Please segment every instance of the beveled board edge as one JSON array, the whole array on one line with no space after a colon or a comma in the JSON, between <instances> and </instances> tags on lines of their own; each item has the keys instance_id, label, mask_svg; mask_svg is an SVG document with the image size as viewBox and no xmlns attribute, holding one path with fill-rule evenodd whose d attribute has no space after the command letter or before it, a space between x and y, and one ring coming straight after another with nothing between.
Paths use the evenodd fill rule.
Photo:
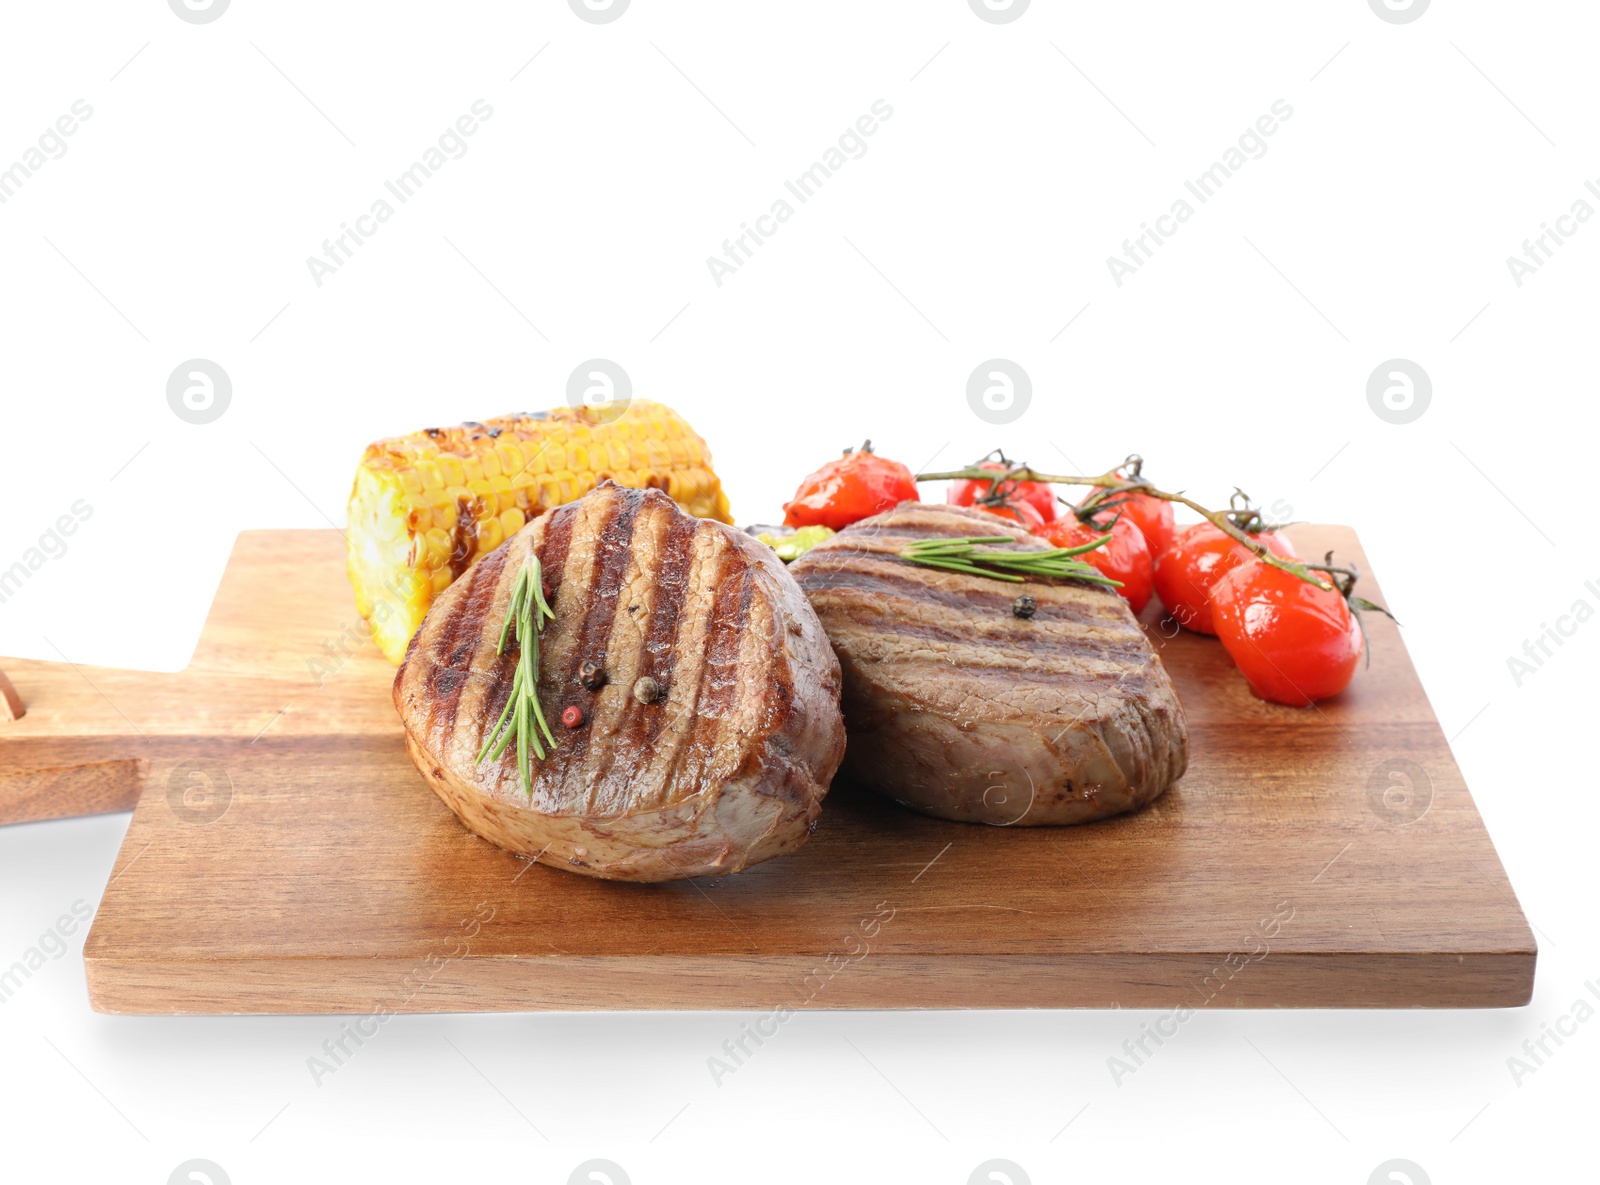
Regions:
<instances>
[{"instance_id":1,"label":"beveled board edge","mask_svg":"<svg viewBox=\"0 0 1600 1185\"><path fill-rule=\"evenodd\" d=\"M12 824L131 811L138 802L150 764L147 758L120 757L36 768L0 769L0 825Z\"/></svg>"},{"instance_id":2,"label":"beveled board edge","mask_svg":"<svg viewBox=\"0 0 1600 1185\"><path fill-rule=\"evenodd\" d=\"M98 1012L146 1015L256 1015L645 1010L651 1011L888 1009L1245 1008L1494 1008L1523 1006L1532 998L1535 952L1325 954L1277 950L1230 973L1222 954L1178 953L1095 954L1052 957L866 955L833 971L815 959L645 956L523 959L467 956L431 969L425 960L236 960L221 964L85 958L91 1003Z\"/></svg>"}]
</instances>

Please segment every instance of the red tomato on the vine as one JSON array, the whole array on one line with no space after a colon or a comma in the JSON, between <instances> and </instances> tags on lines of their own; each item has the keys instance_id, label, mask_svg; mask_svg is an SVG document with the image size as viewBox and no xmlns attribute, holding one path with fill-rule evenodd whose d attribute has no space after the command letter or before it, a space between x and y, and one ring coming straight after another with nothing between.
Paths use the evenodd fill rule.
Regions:
<instances>
[{"instance_id":1,"label":"red tomato on the vine","mask_svg":"<svg viewBox=\"0 0 1600 1185\"><path fill-rule=\"evenodd\" d=\"M1353 676L1364 646L1360 626L1341 592L1323 590L1254 558L1238 565L1216 582L1210 595L1216 634L1256 695L1264 700L1301 707L1344 691Z\"/></svg>"},{"instance_id":2,"label":"red tomato on the vine","mask_svg":"<svg viewBox=\"0 0 1600 1185\"><path fill-rule=\"evenodd\" d=\"M1142 493L1131 492L1108 496L1103 507L1107 513L1120 513L1138 527L1145 539L1153 562L1158 561L1171 543L1175 533L1175 517L1172 502ZM1084 500L1094 497L1093 491Z\"/></svg>"},{"instance_id":3,"label":"red tomato on the vine","mask_svg":"<svg viewBox=\"0 0 1600 1185\"><path fill-rule=\"evenodd\" d=\"M837 531L863 519L890 509L902 502L920 500L915 478L907 466L874 454L868 441L862 448L849 452L840 459L828 462L803 480L793 499L784 506L784 524L791 527L821 525Z\"/></svg>"},{"instance_id":4,"label":"red tomato on the vine","mask_svg":"<svg viewBox=\"0 0 1600 1185\"><path fill-rule=\"evenodd\" d=\"M1000 483L971 479L960 479L951 483L947 493L947 504L971 507L990 495L997 485L1009 503L1028 503L1037 512L1042 523L1054 522L1058 516L1058 504L1051 483L1026 481ZM988 470L1003 472L1012 467L1002 462L985 460L979 467Z\"/></svg>"},{"instance_id":5,"label":"red tomato on the vine","mask_svg":"<svg viewBox=\"0 0 1600 1185\"><path fill-rule=\"evenodd\" d=\"M1032 534L1044 536L1049 524L1042 518L1039 512L1031 502L1018 500L1001 504L976 504L974 508L1020 524Z\"/></svg>"},{"instance_id":6,"label":"red tomato on the vine","mask_svg":"<svg viewBox=\"0 0 1600 1185\"><path fill-rule=\"evenodd\" d=\"M1181 625L1196 632L1215 634L1210 600L1211 592L1217 581L1253 555L1247 548L1208 521L1182 529L1156 563L1154 587L1169 615ZM1253 537L1275 555L1291 557L1295 554L1288 540L1275 532L1265 531Z\"/></svg>"},{"instance_id":7,"label":"red tomato on the vine","mask_svg":"<svg viewBox=\"0 0 1600 1185\"><path fill-rule=\"evenodd\" d=\"M1120 593L1135 614L1141 612L1149 601L1153 589L1154 568L1144 535L1133 521L1124 515L1109 528L1111 538L1107 543L1080 556L1104 575L1122 583ZM1075 547L1092 542L1108 533L1079 522L1075 516L1067 515L1045 529L1044 537L1056 547Z\"/></svg>"}]
</instances>

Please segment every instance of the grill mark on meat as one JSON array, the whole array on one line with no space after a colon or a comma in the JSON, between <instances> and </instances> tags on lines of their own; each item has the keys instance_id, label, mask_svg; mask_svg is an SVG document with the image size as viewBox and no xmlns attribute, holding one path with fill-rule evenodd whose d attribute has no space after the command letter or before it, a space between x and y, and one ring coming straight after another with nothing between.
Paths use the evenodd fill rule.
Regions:
<instances>
[{"instance_id":1,"label":"grill mark on meat","mask_svg":"<svg viewBox=\"0 0 1600 1185\"><path fill-rule=\"evenodd\" d=\"M668 698L680 653L678 636L685 606L689 599L696 569L696 536L701 529L698 520L673 514L660 543L657 571L634 681L643 676L654 677ZM632 697L632 682L619 681L627 713L616 745L630 756L626 766L617 772L633 782L649 761L670 718L665 704L641 705Z\"/></svg>"},{"instance_id":2,"label":"grill mark on meat","mask_svg":"<svg viewBox=\"0 0 1600 1185\"><path fill-rule=\"evenodd\" d=\"M941 817L1015 823L1014 812L1002 819L986 796L985 769L1030 769L1039 790L1026 823L1072 823L1139 806L1155 797L1183 772L1187 742L1182 712L1159 658L1115 591L1075 580L1005 582L911 564L897 554L912 540L1001 535L1017 542L995 546L1026 551L1046 545L1014 525L979 512L942 506L903 505L827 539L790 566L817 611L842 662L850 741L845 764L859 779L897 799ZM1010 601L1023 591L1037 598L1037 613L1027 621L1012 619Z\"/></svg>"},{"instance_id":3,"label":"grill mark on meat","mask_svg":"<svg viewBox=\"0 0 1600 1185\"><path fill-rule=\"evenodd\" d=\"M1028 628L1038 635L1038 624L1064 620L1083 627L1116 627L1122 623L1114 593L1078 583L1051 584L1035 581L1018 584L988 580L980 585L975 582L955 581L930 571L902 570L894 564L861 562L855 567L834 567L830 557L806 569L806 589L814 603L822 601L844 607L862 606L887 618L902 617L932 604L959 612L968 619L977 611L991 612L998 620L1012 617L1011 603L1021 590L1035 596L1039 608Z\"/></svg>"},{"instance_id":4,"label":"grill mark on meat","mask_svg":"<svg viewBox=\"0 0 1600 1185\"><path fill-rule=\"evenodd\" d=\"M652 677L664 688L670 686L677 659L675 643L683 610L688 598L695 560L694 539L700 524L692 519L676 518L670 525L664 539L644 643L640 674ZM660 730L660 721L640 731L647 744Z\"/></svg>"},{"instance_id":5,"label":"grill mark on meat","mask_svg":"<svg viewBox=\"0 0 1600 1185\"><path fill-rule=\"evenodd\" d=\"M640 676L646 638L656 592L656 573L662 564L664 541L682 517L661 499L646 498L635 524L631 544L632 555L618 596L616 610L605 646L607 681L596 694L576 684L569 692L590 715L586 729L595 738L590 741L585 763L578 776L586 797L584 814L605 816L627 809L631 780L623 773L636 757L625 751L619 738L632 732L646 710L632 696L632 688ZM689 519L691 533L697 523Z\"/></svg>"},{"instance_id":6,"label":"grill mark on meat","mask_svg":"<svg viewBox=\"0 0 1600 1185\"><path fill-rule=\"evenodd\" d=\"M493 585L497 583L505 564L505 551L497 550L473 568L464 594L449 614L434 627L429 649L436 662L448 667L464 669L473 652L489 606L484 593L486 584Z\"/></svg>"},{"instance_id":7,"label":"grill mark on meat","mask_svg":"<svg viewBox=\"0 0 1600 1185\"><path fill-rule=\"evenodd\" d=\"M685 747L683 767L690 776L704 776L725 720L738 697L740 683L738 660L756 584L749 564L736 547L730 546L723 552L715 577L716 594L705 636L705 656L698 683L693 724Z\"/></svg>"},{"instance_id":8,"label":"grill mark on meat","mask_svg":"<svg viewBox=\"0 0 1600 1185\"><path fill-rule=\"evenodd\" d=\"M694 726L694 711L707 656L708 626L716 595L716 579L722 568L722 557L732 547L723 533L705 527L690 538L691 562L677 633L672 643L673 663L670 682L665 685L665 698L648 710L660 714L651 750L640 754L635 782L659 792L670 785L683 786L681 771Z\"/></svg>"},{"instance_id":9,"label":"grill mark on meat","mask_svg":"<svg viewBox=\"0 0 1600 1185\"><path fill-rule=\"evenodd\" d=\"M626 493L606 484L575 505L544 517L506 545L498 577L463 578L441 596L397 680L395 700L407 729L407 748L431 786L472 830L513 851L560 851L563 863L621 879L652 880L737 869L803 843L844 750L837 661L802 595L769 554L717 523L691 519L658 492ZM559 730L556 751L534 767L533 794L523 794L513 751L492 766L475 761L484 734L504 710L518 653L494 654L512 584L531 548L539 550L556 615L541 635L540 701L553 724L564 705L575 703L589 714L584 727ZM454 743L445 749L428 723L442 691L454 693L462 680ZM578 688L577 669L601 645L610 680L593 690ZM666 698L649 706L633 700L632 684L646 674L665 684ZM476 615L479 646L446 645L445 630L460 629Z\"/></svg>"},{"instance_id":10,"label":"grill mark on meat","mask_svg":"<svg viewBox=\"0 0 1600 1185\"><path fill-rule=\"evenodd\" d=\"M1071 588L1030 582L999 584L987 578L951 577L920 578L879 570L879 565L865 565L855 573L840 573L820 566L805 570L806 584L812 599L875 621L881 617L888 625L908 617L997 624L1038 636L1051 637L1064 628L1081 631L1106 630L1125 632L1129 625L1120 612L1120 599L1083 588ZM1037 607L1031 619L1016 619L1011 605L1020 592L1033 596Z\"/></svg>"},{"instance_id":11,"label":"grill mark on meat","mask_svg":"<svg viewBox=\"0 0 1600 1185\"><path fill-rule=\"evenodd\" d=\"M515 544L505 550L517 550L516 570L526 561L527 550L533 549L540 560L543 584L548 588L547 601L554 611L565 567L576 510L573 505L556 509L545 518L543 526L530 533L534 540L522 549ZM484 671L492 682L486 705L487 719L482 726L486 729L498 721L510 694L513 672L518 656L517 649L509 644L505 655L490 656ZM509 606L509 588L505 605Z\"/></svg>"},{"instance_id":12,"label":"grill mark on meat","mask_svg":"<svg viewBox=\"0 0 1600 1185\"><path fill-rule=\"evenodd\" d=\"M584 660L605 663L606 657L601 647L609 641L615 616L619 611L618 594L632 560L634 530L644 499L644 492L612 486L599 520L590 525L596 539L592 572L587 593L587 611L562 662L551 664L559 673L554 682L550 711L558 713L571 697L571 689L576 686L579 668ZM573 782L574 775L580 775L592 732L590 726L561 731L554 754L546 760L569 801L586 800L588 787Z\"/></svg>"},{"instance_id":13,"label":"grill mark on meat","mask_svg":"<svg viewBox=\"0 0 1600 1185\"><path fill-rule=\"evenodd\" d=\"M596 571L600 527L608 521L615 504L608 486L597 493L568 507L566 550L562 559L558 584L548 599L556 617L547 621L541 636L537 695L544 715L558 741L555 753L533 765L532 807L538 810L562 814L570 804L560 756L564 734L559 729L561 678L576 650L589 604L589 590ZM495 770L494 792L527 804L513 760L506 757Z\"/></svg>"},{"instance_id":14,"label":"grill mark on meat","mask_svg":"<svg viewBox=\"0 0 1600 1185\"><path fill-rule=\"evenodd\" d=\"M752 598L746 615L742 643L738 659L741 670L762 663L761 654L787 655L783 643L788 631L782 615L774 612L774 605L765 599ZM780 729L783 718L795 710L804 711L803 700L797 686L798 673L789 661L768 662L765 700L760 704L764 712L757 723L764 734ZM780 800L784 811L800 806L804 800L799 786L785 779L775 782L768 780L769 789L761 792L766 796ZM750 577L753 586L757 581L757 568L753 565ZM759 773L755 768L740 772ZM746 689L741 685L741 703Z\"/></svg>"},{"instance_id":15,"label":"grill mark on meat","mask_svg":"<svg viewBox=\"0 0 1600 1185\"><path fill-rule=\"evenodd\" d=\"M428 651L438 664L432 681L434 693L433 722L441 740L447 742L453 736L469 672L474 665L473 658L481 642L485 621L505 567L507 549L500 548L472 568L467 589L455 608L439 623ZM443 671L451 672L447 687L440 681Z\"/></svg>"},{"instance_id":16,"label":"grill mark on meat","mask_svg":"<svg viewBox=\"0 0 1600 1185\"><path fill-rule=\"evenodd\" d=\"M868 617L847 623L840 620L831 603L822 603L829 610L835 646L852 650L857 642L864 643L885 662L896 648L926 650L933 643L964 664L979 669L991 668L1017 670L1059 655L1064 645L1071 645L1075 657L1086 663L1105 662L1124 669L1130 662L1141 662L1149 644L1142 638L1108 631L1075 633L1069 638L1044 636L1041 632L1005 628L984 629L976 623L947 622Z\"/></svg>"},{"instance_id":17,"label":"grill mark on meat","mask_svg":"<svg viewBox=\"0 0 1600 1185\"><path fill-rule=\"evenodd\" d=\"M565 506L550 512L539 553L544 582L550 590L548 600L553 609L563 579L574 522L577 516L576 506Z\"/></svg>"},{"instance_id":18,"label":"grill mark on meat","mask_svg":"<svg viewBox=\"0 0 1600 1185\"><path fill-rule=\"evenodd\" d=\"M895 516L892 527L870 525L845 536L838 536L824 542L836 546L876 539L912 541L916 539L1008 536L1020 543L1048 547L1047 543L1026 531L1022 526L986 512L940 504L913 505L890 512Z\"/></svg>"},{"instance_id":19,"label":"grill mark on meat","mask_svg":"<svg viewBox=\"0 0 1600 1185\"><path fill-rule=\"evenodd\" d=\"M512 639L503 655L494 652L504 620L502 616L490 620L482 638L482 647L473 665L473 687L463 695L461 705L474 726L455 741L458 759L472 763L491 729L499 720L509 698L520 650ZM549 599L554 609L555 589L560 585L575 513L573 507L563 507L544 517L526 536L520 534L497 550L506 569L489 598L502 615L509 610L511 589L531 550L539 555L544 583L552 589ZM507 770L515 771L515 744L509 745L498 766L502 780ZM532 767L536 784L541 768L536 761Z\"/></svg>"},{"instance_id":20,"label":"grill mark on meat","mask_svg":"<svg viewBox=\"0 0 1600 1185\"><path fill-rule=\"evenodd\" d=\"M500 719L510 695L518 653L510 644L503 655L489 654L483 668L485 686L482 692L482 710L474 715L469 714L477 730L477 735L466 739L481 749L488 732ZM477 748L472 755L476 756Z\"/></svg>"}]
</instances>

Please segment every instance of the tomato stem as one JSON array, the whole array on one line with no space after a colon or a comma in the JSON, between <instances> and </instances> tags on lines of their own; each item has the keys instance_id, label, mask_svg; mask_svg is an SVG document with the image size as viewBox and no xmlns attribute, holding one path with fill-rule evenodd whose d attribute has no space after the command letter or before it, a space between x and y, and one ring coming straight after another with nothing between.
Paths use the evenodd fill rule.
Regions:
<instances>
[{"instance_id":1,"label":"tomato stem","mask_svg":"<svg viewBox=\"0 0 1600 1185\"><path fill-rule=\"evenodd\" d=\"M1258 510L1250 504L1247 496L1236 487L1227 511L1213 511L1180 492L1163 491L1142 475L1143 457L1131 453L1121 465L1097 476L1046 474L1021 463L1004 470L985 469L976 464L959 470L917 474L916 481L967 480L990 482L992 498L997 482L1034 482L1097 487L1086 501L1086 508L1104 509L1116 495L1139 494L1183 505L1244 546L1265 563L1326 591L1342 591L1314 572L1330 570L1326 565L1309 565L1301 561L1277 556L1253 536L1269 527Z\"/></svg>"}]
</instances>

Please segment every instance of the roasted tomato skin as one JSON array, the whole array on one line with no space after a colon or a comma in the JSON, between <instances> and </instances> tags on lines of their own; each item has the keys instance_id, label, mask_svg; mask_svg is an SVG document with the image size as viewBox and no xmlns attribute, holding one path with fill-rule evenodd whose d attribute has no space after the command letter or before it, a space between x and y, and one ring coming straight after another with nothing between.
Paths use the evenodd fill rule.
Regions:
<instances>
[{"instance_id":1,"label":"roasted tomato skin","mask_svg":"<svg viewBox=\"0 0 1600 1185\"><path fill-rule=\"evenodd\" d=\"M1047 524L1057 520L1059 505L1051 484L1043 482L1014 482L1008 487L1009 501L1027 503L1036 510L1042 523ZM962 506L972 506L991 493L995 483L980 480L963 479L952 482L945 497L948 504ZM983 469L1004 472L1010 466L996 461L984 461L978 466Z\"/></svg>"},{"instance_id":2,"label":"roasted tomato skin","mask_svg":"<svg viewBox=\"0 0 1600 1185\"><path fill-rule=\"evenodd\" d=\"M1119 508L1125 517L1131 518L1145 538L1153 561L1165 552L1170 545L1176 532L1173 506L1171 502L1140 493L1126 494L1126 504Z\"/></svg>"},{"instance_id":3,"label":"roasted tomato skin","mask_svg":"<svg viewBox=\"0 0 1600 1185\"><path fill-rule=\"evenodd\" d=\"M1131 492L1114 495L1107 499L1106 513L1120 513L1134 523L1144 535L1153 562L1157 562L1170 545L1176 532L1174 509L1171 502L1141 493ZM1094 497L1092 492L1085 500Z\"/></svg>"},{"instance_id":4,"label":"roasted tomato skin","mask_svg":"<svg viewBox=\"0 0 1600 1185\"><path fill-rule=\"evenodd\" d=\"M1253 557L1249 550L1208 521L1183 528L1155 564L1154 587L1170 617L1184 627L1200 633L1215 634L1209 595L1216 582L1229 571ZM1291 557L1295 554L1288 540L1275 532L1267 531L1253 536L1276 555Z\"/></svg>"},{"instance_id":5,"label":"roasted tomato skin","mask_svg":"<svg viewBox=\"0 0 1600 1185\"><path fill-rule=\"evenodd\" d=\"M1252 558L1234 567L1214 584L1211 596L1214 626L1222 644L1245 677L1254 695L1265 700L1301 708L1340 693L1347 687L1359 663L1364 645L1359 624L1342 595L1335 591L1326 591Z\"/></svg>"},{"instance_id":6,"label":"roasted tomato skin","mask_svg":"<svg viewBox=\"0 0 1600 1185\"><path fill-rule=\"evenodd\" d=\"M1140 613L1149 602L1153 590L1154 568L1144 535L1132 520L1123 515L1109 528L1110 542L1080 556L1107 577L1123 582L1120 593L1135 614ZM1070 514L1045 528L1044 537L1056 547L1074 547L1089 543L1108 533L1080 522Z\"/></svg>"},{"instance_id":7,"label":"roasted tomato skin","mask_svg":"<svg viewBox=\"0 0 1600 1185\"><path fill-rule=\"evenodd\" d=\"M1002 504L988 505L975 505L974 508L1020 524L1032 534L1043 538L1049 526L1032 503L1025 501L1016 501Z\"/></svg>"},{"instance_id":8,"label":"roasted tomato skin","mask_svg":"<svg viewBox=\"0 0 1600 1185\"><path fill-rule=\"evenodd\" d=\"M803 480L793 499L784 506L784 525L792 527L819 525L838 531L860 520L890 509L902 502L920 500L915 477L906 466L861 448L824 465Z\"/></svg>"}]
</instances>

